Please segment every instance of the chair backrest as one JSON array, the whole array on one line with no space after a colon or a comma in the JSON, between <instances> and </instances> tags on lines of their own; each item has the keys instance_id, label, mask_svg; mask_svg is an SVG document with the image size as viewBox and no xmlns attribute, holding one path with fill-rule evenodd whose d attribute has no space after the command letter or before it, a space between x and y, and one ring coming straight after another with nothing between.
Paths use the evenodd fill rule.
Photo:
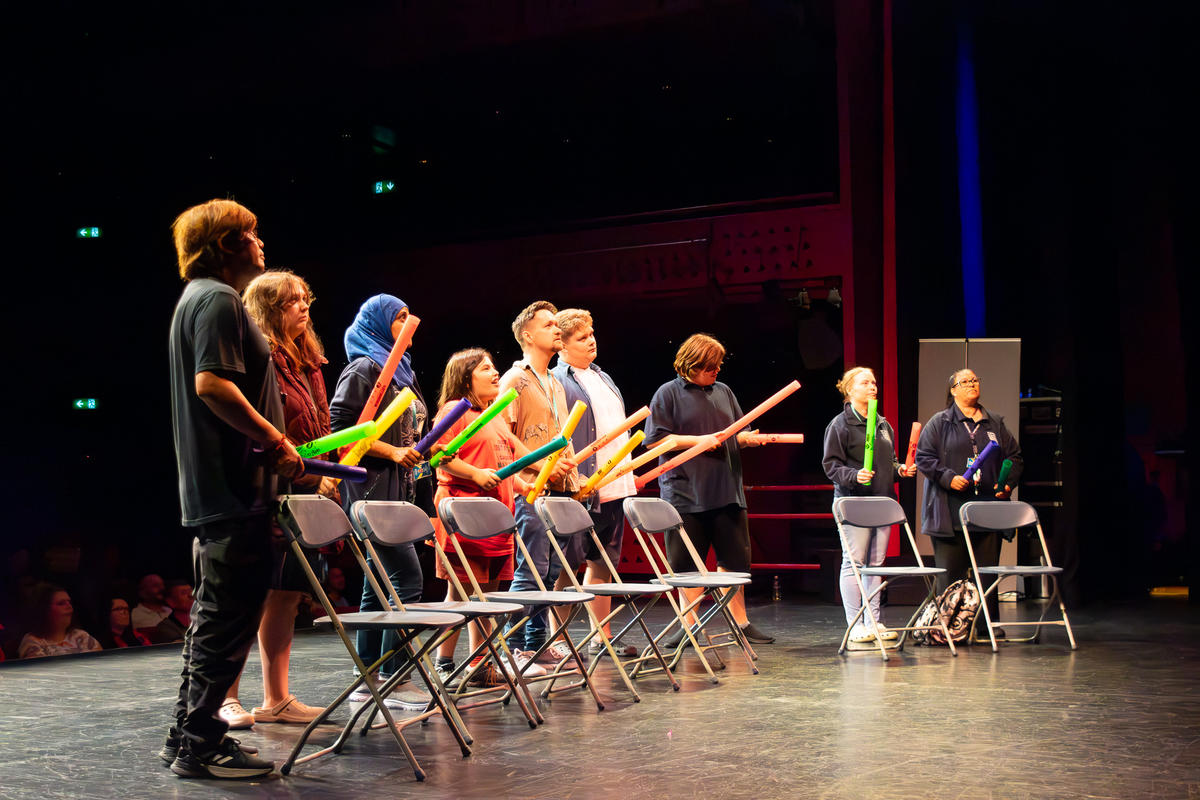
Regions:
<instances>
[{"instance_id":1,"label":"chair backrest","mask_svg":"<svg viewBox=\"0 0 1200 800\"><path fill-rule=\"evenodd\" d=\"M682 519L674 507L661 498L648 498L628 497L623 502L623 511L630 524L646 533L658 533L673 529L682 525Z\"/></svg>"},{"instance_id":2,"label":"chair backrest","mask_svg":"<svg viewBox=\"0 0 1200 800\"><path fill-rule=\"evenodd\" d=\"M351 516L356 532L361 538L368 539L376 544L394 546L424 540L432 536L434 532L433 525L424 511L417 506L403 501L360 501L351 504Z\"/></svg>"},{"instance_id":3,"label":"chair backrest","mask_svg":"<svg viewBox=\"0 0 1200 800\"><path fill-rule=\"evenodd\" d=\"M537 506L539 515L546 527L559 537L569 537L589 531L594 527L594 523L588 511L580 502L568 497L549 497L541 499Z\"/></svg>"},{"instance_id":4,"label":"chair backrest","mask_svg":"<svg viewBox=\"0 0 1200 800\"><path fill-rule=\"evenodd\" d=\"M352 534L352 526L341 506L324 496L313 494L294 495L280 496L280 522L285 531L293 535L302 546L310 549L324 547Z\"/></svg>"},{"instance_id":5,"label":"chair backrest","mask_svg":"<svg viewBox=\"0 0 1200 800\"><path fill-rule=\"evenodd\" d=\"M504 504L493 498L461 498L449 497L443 499L438 507L438 513L447 533L457 533L471 539L480 539L502 534L515 532L517 526L513 515Z\"/></svg>"},{"instance_id":6,"label":"chair backrest","mask_svg":"<svg viewBox=\"0 0 1200 800\"><path fill-rule=\"evenodd\" d=\"M1003 502L981 501L972 501L962 505L960 511L960 519L964 526L986 530L1002 530L1013 529L1038 524L1037 512L1029 504L1019 501Z\"/></svg>"},{"instance_id":7,"label":"chair backrest","mask_svg":"<svg viewBox=\"0 0 1200 800\"><path fill-rule=\"evenodd\" d=\"M873 528L902 524L907 521L905 514L899 503L892 497L841 497L834 500L833 509L834 517L843 523L858 527Z\"/></svg>"}]
</instances>

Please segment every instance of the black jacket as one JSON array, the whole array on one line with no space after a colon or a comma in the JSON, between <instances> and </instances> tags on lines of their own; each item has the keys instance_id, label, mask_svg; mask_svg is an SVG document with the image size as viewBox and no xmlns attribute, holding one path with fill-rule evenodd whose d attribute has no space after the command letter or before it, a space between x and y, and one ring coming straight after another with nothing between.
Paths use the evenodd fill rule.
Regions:
<instances>
[{"instance_id":1,"label":"black jacket","mask_svg":"<svg viewBox=\"0 0 1200 800\"><path fill-rule=\"evenodd\" d=\"M865 457L866 421L857 415L847 401L842 412L828 424L824 437L823 469L827 477L835 484L835 497L850 496L891 496L898 466L894 430L883 416L878 416L875 440L874 476L870 485L858 484L857 473L862 469Z\"/></svg>"}]
</instances>

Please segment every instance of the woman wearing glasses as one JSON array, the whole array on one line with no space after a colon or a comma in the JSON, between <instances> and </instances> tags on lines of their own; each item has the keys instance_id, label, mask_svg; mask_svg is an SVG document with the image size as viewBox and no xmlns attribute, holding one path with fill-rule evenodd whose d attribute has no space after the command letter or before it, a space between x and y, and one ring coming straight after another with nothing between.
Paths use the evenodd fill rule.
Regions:
<instances>
[{"instance_id":1,"label":"woman wearing glasses","mask_svg":"<svg viewBox=\"0 0 1200 800\"><path fill-rule=\"evenodd\" d=\"M970 563L959 517L959 508L968 501L1007 500L1020 477L1023 464L1019 444L1006 427L1003 418L988 411L981 403L981 381L971 369L961 369L952 374L948 382L946 408L932 417L921 431L915 464L924 478L924 502L922 512L922 530L932 537L936 565L948 571L938 577L938 591L942 591L952 582L966 577ZM999 541L996 532L973 533L971 543L979 566L993 566L998 563ZM962 476L970 464L993 440L1000 451L988 458L970 481ZM1004 459L1011 459L1013 466L1004 486L995 485Z\"/></svg>"}]
</instances>

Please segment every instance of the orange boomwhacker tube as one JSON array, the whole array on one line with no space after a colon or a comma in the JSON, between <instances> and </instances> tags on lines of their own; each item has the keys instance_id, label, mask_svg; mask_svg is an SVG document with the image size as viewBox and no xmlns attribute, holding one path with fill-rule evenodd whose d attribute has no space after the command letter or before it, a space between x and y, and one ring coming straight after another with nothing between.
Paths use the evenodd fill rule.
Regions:
<instances>
[{"instance_id":1,"label":"orange boomwhacker tube","mask_svg":"<svg viewBox=\"0 0 1200 800\"><path fill-rule=\"evenodd\" d=\"M411 342L416 329L420 323L420 319L411 313L406 320L386 361L368 399L356 423L361 424L374 418L387 388L390 384L399 363Z\"/></svg>"},{"instance_id":2,"label":"orange boomwhacker tube","mask_svg":"<svg viewBox=\"0 0 1200 800\"><path fill-rule=\"evenodd\" d=\"M581 463L605 446L615 440L618 436L647 418L650 413L648 406L643 407L628 417L615 428L597 439L582 450L575 454L576 463Z\"/></svg>"}]
</instances>

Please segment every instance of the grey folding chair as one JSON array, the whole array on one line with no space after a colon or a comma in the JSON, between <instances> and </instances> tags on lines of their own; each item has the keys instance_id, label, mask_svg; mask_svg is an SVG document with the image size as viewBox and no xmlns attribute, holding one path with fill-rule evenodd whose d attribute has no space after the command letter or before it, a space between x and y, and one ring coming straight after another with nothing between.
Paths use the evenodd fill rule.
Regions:
<instances>
[{"instance_id":1,"label":"grey folding chair","mask_svg":"<svg viewBox=\"0 0 1200 800\"><path fill-rule=\"evenodd\" d=\"M357 501L351 507L351 521L360 540L371 556L371 563L377 566L378 574L374 574L359 552L355 554L375 591L381 595L386 587L392 605L401 610L462 614L468 625L501 618L522 611L523 606L515 603L469 601L441 601L404 604L388 578L375 551L375 546L394 546L434 539L434 530L431 522L422 509L410 503L398 501ZM527 688L520 688L520 677L509 673L496 648L497 640L509 663L513 661L497 625L493 625L481 644L449 676L450 680L458 679L457 687L446 695L447 702L455 709L466 709L501 701L501 698L479 703L461 704L462 700L484 694L511 691L532 729L539 723L525 701L532 701ZM470 691L466 689L470 676L484 666L490 657L503 681L503 686ZM459 630L453 628L442 635L434 647ZM475 669L463 674L476 657L482 657ZM426 663L426 669L432 669L432 664Z\"/></svg>"},{"instance_id":2,"label":"grey folding chair","mask_svg":"<svg viewBox=\"0 0 1200 800\"><path fill-rule=\"evenodd\" d=\"M653 640L656 644L678 624L684 633L669 662L674 670L689 643L693 648L712 683L719 682L705 654L712 652L721 669L725 666L719 654L720 647L739 647L752 673L757 674L756 654L744 636L728 607L737 589L750 583L750 577L746 573L724 572L710 573L687 535L678 512L668 503L660 498L644 498L630 497L623 500L623 511L656 577L655 581L676 589L699 589L702 593L690 602L682 599L677 603L670 593L666 595L676 616ZM681 536L690 553L696 568L695 572L677 572L672 569L663 549L654 537L672 531ZM705 630L706 625L719 618L725 622L728 631L710 635ZM702 612L698 610L706 597L712 604ZM698 620L690 625L687 618L694 613ZM703 645L698 641L697 635L706 638Z\"/></svg>"},{"instance_id":3,"label":"grey folding chair","mask_svg":"<svg viewBox=\"0 0 1200 800\"><path fill-rule=\"evenodd\" d=\"M998 652L995 630L1013 627L1034 627L1034 633L1027 637L1011 639L1005 637L1007 642L1038 642L1043 626L1064 626L1072 650L1077 649L1068 617L1061 597L1058 577L1064 570L1052 564L1041 525L1036 511L1029 504L1017 501L1004 502L972 501L962 505L959 514L964 533L971 530L1002 532L1013 530L1019 534L1032 528L1036 533L1041 552L1040 565L990 566L978 567L969 534L965 536L972 571L979 592L988 635L993 652ZM1051 596L1045 604L1038 621L1018 621L1000 622L992 620L987 604L988 595L997 590L1000 581L1007 577L1027 577L1048 577L1053 588ZM1060 613L1060 620L1047 620L1046 615L1056 602ZM978 614L972 624L971 641L975 640L975 626L978 620ZM983 575L992 576L992 581L985 589Z\"/></svg>"},{"instance_id":4,"label":"grey folding chair","mask_svg":"<svg viewBox=\"0 0 1200 800\"><path fill-rule=\"evenodd\" d=\"M581 585L572 569L565 572L576 591L620 599L620 603L603 619L599 619L590 606L586 607L592 628L591 632L577 644L582 647L593 638L598 638L603 648L588 665L588 674L593 675L603 656L608 654L635 703L641 699L631 680L630 667L635 668L645 661L657 661L675 691L679 691L679 686L644 620L644 616L663 595L672 590L662 583L625 583L620 577L596 534L591 516L581 502L565 497L538 498L535 507L544 525L550 545L562 563L566 564L567 560L558 540L589 533L612 578L612 582ZM637 625L650 643L638 656L622 659L612 647ZM604 625L609 624L627 606L634 613L612 638L604 633Z\"/></svg>"},{"instance_id":5,"label":"grey folding chair","mask_svg":"<svg viewBox=\"0 0 1200 800\"><path fill-rule=\"evenodd\" d=\"M424 780L426 775L404 737L403 728L439 714L445 718L457 738L459 734L458 721L434 691L437 707L398 724L384 702L388 689L379 685L376 674L379 667L395 656L400 662L399 673L415 670L429 687L435 686L420 660L436 640L439 633L465 623L466 618L460 614L390 611L338 614L304 554L304 549L316 549L342 541L352 542L351 524L339 505L321 495L286 495L280 497L278 521L327 616L314 620L318 628L331 627L341 640L356 669L356 678L305 729L279 772L287 776L293 766L330 753L340 753L360 714L353 715L333 744L301 757L300 753L311 735L361 684L370 692L371 700L363 707L372 706L382 715L418 780ZM361 660L349 633L360 630L395 631L399 643L369 666ZM425 632L431 634L423 641L418 637Z\"/></svg>"},{"instance_id":6,"label":"grey folding chair","mask_svg":"<svg viewBox=\"0 0 1200 800\"><path fill-rule=\"evenodd\" d=\"M539 590L483 592L469 567L468 560L456 537L448 534L457 533L474 540L505 534L515 534L517 526L512 512L495 498L444 498L438 506L439 517L470 581L475 599L519 603L525 607L524 616L513 622L505 635L512 636L527 624L534 610L545 608L559 620L559 626L535 652L528 662L518 668L518 673L525 683L548 682L547 686L541 693L542 698L549 698L555 682L569 675L578 675L580 679L567 688L585 687L592 695L599 711L605 708L590 679L582 658L568 632L569 624L595 595L586 592L572 591L547 591L540 575L533 575ZM530 664L556 641L562 641L571 653L545 675L533 676L526 675ZM532 560L520 536L514 536L515 542L528 562ZM558 610L564 610L566 617L558 617Z\"/></svg>"},{"instance_id":7,"label":"grey folding chair","mask_svg":"<svg viewBox=\"0 0 1200 800\"><path fill-rule=\"evenodd\" d=\"M859 589L862 602L858 615L848 623L838 651L839 655L846 652L852 629L864 616L868 626L876 633L875 639L882 659L888 661L888 650L901 650L910 631L922 630L942 630L953 656L958 654L940 613L935 615L936 625L916 625L917 618L927 603L935 602L936 576L945 573L945 569L925 566L903 509L895 499L890 497L841 497L834 500L833 513L843 551L850 554L849 538L844 526L875 528L901 525L917 562L917 566L865 566L850 558L852 570ZM927 590L925 598L902 628L891 628L902 633L894 644L885 646L878 627L879 623L870 610L870 600L880 593L894 580L908 577L923 578ZM868 595L863 577L881 577L879 585Z\"/></svg>"}]
</instances>

